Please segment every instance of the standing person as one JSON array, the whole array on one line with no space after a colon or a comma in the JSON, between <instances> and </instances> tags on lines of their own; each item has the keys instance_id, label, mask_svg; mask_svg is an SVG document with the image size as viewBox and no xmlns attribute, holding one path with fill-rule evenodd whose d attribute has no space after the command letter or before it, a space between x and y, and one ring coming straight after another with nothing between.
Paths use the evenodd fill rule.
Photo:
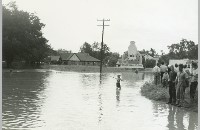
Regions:
<instances>
[{"instance_id":1,"label":"standing person","mask_svg":"<svg viewBox=\"0 0 200 130\"><path fill-rule=\"evenodd\" d=\"M183 64L183 71L186 71L187 67L186 63L184 66Z\"/></svg>"},{"instance_id":2,"label":"standing person","mask_svg":"<svg viewBox=\"0 0 200 130\"><path fill-rule=\"evenodd\" d=\"M118 89L122 90L121 89L120 81L122 81L122 78L121 80L120 75L117 75L117 81L116 85L117 89Z\"/></svg>"},{"instance_id":3,"label":"standing person","mask_svg":"<svg viewBox=\"0 0 200 130\"><path fill-rule=\"evenodd\" d=\"M177 74L179 71L178 64L176 62L175 67L175 69L174 69Z\"/></svg>"},{"instance_id":4,"label":"standing person","mask_svg":"<svg viewBox=\"0 0 200 130\"><path fill-rule=\"evenodd\" d=\"M188 66L188 69L190 73L192 72L192 68L189 64Z\"/></svg>"},{"instance_id":5,"label":"standing person","mask_svg":"<svg viewBox=\"0 0 200 130\"><path fill-rule=\"evenodd\" d=\"M186 74L183 70L183 64L180 64L179 67L179 72L178 72L176 80L177 84L176 99L177 103L175 104L179 107L181 107L183 105L184 99L184 88L186 84Z\"/></svg>"},{"instance_id":6,"label":"standing person","mask_svg":"<svg viewBox=\"0 0 200 130\"><path fill-rule=\"evenodd\" d=\"M171 70L171 66L169 64L168 66L168 74L169 74Z\"/></svg>"},{"instance_id":7,"label":"standing person","mask_svg":"<svg viewBox=\"0 0 200 130\"><path fill-rule=\"evenodd\" d=\"M162 78L163 83L163 87L167 88L169 77L167 69L166 71L163 75L163 80Z\"/></svg>"},{"instance_id":8,"label":"standing person","mask_svg":"<svg viewBox=\"0 0 200 130\"><path fill-rule=\"evenodd\" d=\"M169 74L169 94L170 96L168 104L172 104L175 105L176 103L176 93L175 82L177 75L177 74L174 69L174 67L172 64L170 68L171 68L171 70Z\"/></svg>"},{"instance_id":9,"label":"standing person","mask_svg":"<svg viewBox=\"0 0 200 130\"><path fill-rule=\"evenodd\" d=\"M160 70L159 66L158 68L159 64L158 62L154 68L153 67L154 80L155 85L159 84L160 80Z\"/></svg>"},{"instance_id":10,"label":"standing person","mask_svg":"<svg viewBox=\"0 0 200 130\"><path fill-rule=\"evenodd\" d=\"M185 63L183 71L186 73L186 86L184 88L184 93L185 91L185 90L188 86L189 88L189 79L190 73L188 68L186 64Z\"/></svg>"},{"instance_id":11,"label":"standing person","mask_svg":"<svg viewBox=\"0 0 200 130\"><path fill-rule=\"evenodd\" d=\"M162 81L163 75L167 70L168 72L167 66L163 63L165 62L160 63L162 64L160 67L161 79L161 83L164 83Z\"/></svg>"},{"instance_id":12,"label":"standing person","mask_svg":"<svg viewBox=\"0 0 200 130\"><path fill-rule=\"evenodd\" d=\"M191 77L190 92L190 99L192 99L193 101L195 94L198 83L198 68L197 63L192 63L192 68Z\"/></svg>"}]
</instances>

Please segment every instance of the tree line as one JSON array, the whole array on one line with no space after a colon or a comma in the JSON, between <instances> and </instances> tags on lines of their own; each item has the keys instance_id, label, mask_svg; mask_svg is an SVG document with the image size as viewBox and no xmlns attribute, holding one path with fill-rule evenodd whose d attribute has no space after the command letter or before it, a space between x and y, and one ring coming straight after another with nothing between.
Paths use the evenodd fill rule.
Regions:
<instances>
[{"instance_id":1,"label":"tree line","mask_svg":"<svg viewBox=\"0 0 200 130\"><path fill-rule=\"evenodd\" d=\"M169 51L170 52L166 54L162 53L161 58L160 56L159 62L163 61L168 64L169 64L169 59L187 59L198 60L198 44L195 44L193 41L189 40L182 38L184 39L181 39L179 43L174 43L168 46Z\"/></svg>"},{"instance_id":2,"label":"tree line","mask_svg":"<svg viewBox=\"0 0 200 130\"><path fill-rule=\"evenodd\" d=\"M169 60L172 59L188 59L197 60L198 58L198 44L195 44L193 41L189 40L183 38L183 39L180 40L180 42L171 44L172 45L167 46L169 51L169 52L165 54L161 49L161 54L158 62L161 63L162 61L166 63L167 64L169 64ZM158 56L158 54L155 49L151 48L152 49L148 50L143 49L142 51L138 51L142 54L147 54L153 57ZM145 61L144 56L142 62L144 67L151 68L155 66L155 60L151 60L151 59L146 60Z\"/></svg>"}]
</instances>

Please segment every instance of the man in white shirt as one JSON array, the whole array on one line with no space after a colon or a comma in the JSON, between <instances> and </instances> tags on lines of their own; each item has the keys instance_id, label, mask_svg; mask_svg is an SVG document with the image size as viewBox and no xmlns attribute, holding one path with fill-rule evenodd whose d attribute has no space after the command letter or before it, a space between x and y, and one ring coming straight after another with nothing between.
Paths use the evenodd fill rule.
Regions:
<instances>
[{"instance_id":1,"label":"man in white shirt","mask_svg":"<svg viewBox=\"0 0 200 130\"><path fill-rule=\"evenodd\" d=\"M159 66L158 68L159 64L158 62L157 64L153 69L154 78L154 82L156 85L160 83L160 70Z\"/></svg>"},{"instance_id":2,"label":"man in white shirt","mask_svg":"<svg viewBox=\"0 0 200 130\"><path fill-rule=\"evenodd\" d=\"M161 82L162 84L162 79L163 75L167 70L168 72L168 67L163 63L165 62L160 63L162 64L160 67L161 78Z\"/></svg>"},{"instance_id":3,"label":"man in white shirt","mask_svg":"<svg viewBox=\"0 0 200 130\"><path fill-rule=\"evenodd\" d=\"M174 67L176 73L180 72L179 71L179 68L177 62L175 65L175 69Z\"/></svg>"}]
</instances>

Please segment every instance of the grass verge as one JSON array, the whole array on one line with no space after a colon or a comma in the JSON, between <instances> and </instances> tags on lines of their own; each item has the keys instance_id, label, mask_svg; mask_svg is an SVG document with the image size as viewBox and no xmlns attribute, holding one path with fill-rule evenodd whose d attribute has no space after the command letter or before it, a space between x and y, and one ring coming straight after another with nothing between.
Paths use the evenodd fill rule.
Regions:
<instances>
[{"instance_id":1,"label":"grass verge","mask_svg":"<svg viewBox=\"0 0 200 130\"><path fill-rule=\"evenodd\" d=\"M161 84L157 85L155 85L151 82L153 81L148 81L150 82L145 82L141 88L141 94L147 98L151 99L152 100L159 101L168 102L169 98L169 93L168 88L163 88ZM184 109L191 111L198 112L198 91L196 91L196 94L193 102L190 101L189 88L188 86L185 91L185 100L183 106Z\"/></svg>"}]
</instances>

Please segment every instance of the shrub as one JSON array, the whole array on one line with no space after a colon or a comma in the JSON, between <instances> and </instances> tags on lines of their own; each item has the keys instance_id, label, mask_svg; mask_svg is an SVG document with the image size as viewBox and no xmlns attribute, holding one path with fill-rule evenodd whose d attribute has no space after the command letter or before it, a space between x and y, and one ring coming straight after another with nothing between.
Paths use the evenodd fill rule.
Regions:
<instances>
[{"instance_id":1,"label":"shrub","mask_svg":"<svg viewBox=\"0 0 200 130\"><path fill-rule=\"evenodd\" d=\"M167 102L169 98L169 94L168 89L164 88L161 84L157 85L153 84L153 82L151 81L147 81L149 82L145 82L141 88L141 94L146 97L153 100L159 101L163 101ZM187 110L198 112L198 91L196 91L195 97L193 102L190 102L190 96L189 87L187 87L185 91L185 97L183 107L189 109Z\"/></svg>"},{"instance_id":2,"label":"shrub","mask_svg":"<svg viewBox=\"0 0 200 130\"><path fill-rule=\"evenodd\" d=\"M145 82L145 83L141 88L141 94L146 97L150 99L152 99L158 101L162 100L163 101L167 101L169 97L168 91L165 87L164 89L161 84L157 85L155 85L151 82L153 81L148 81L150 82Z\"/></svg>"}]
</instances>

